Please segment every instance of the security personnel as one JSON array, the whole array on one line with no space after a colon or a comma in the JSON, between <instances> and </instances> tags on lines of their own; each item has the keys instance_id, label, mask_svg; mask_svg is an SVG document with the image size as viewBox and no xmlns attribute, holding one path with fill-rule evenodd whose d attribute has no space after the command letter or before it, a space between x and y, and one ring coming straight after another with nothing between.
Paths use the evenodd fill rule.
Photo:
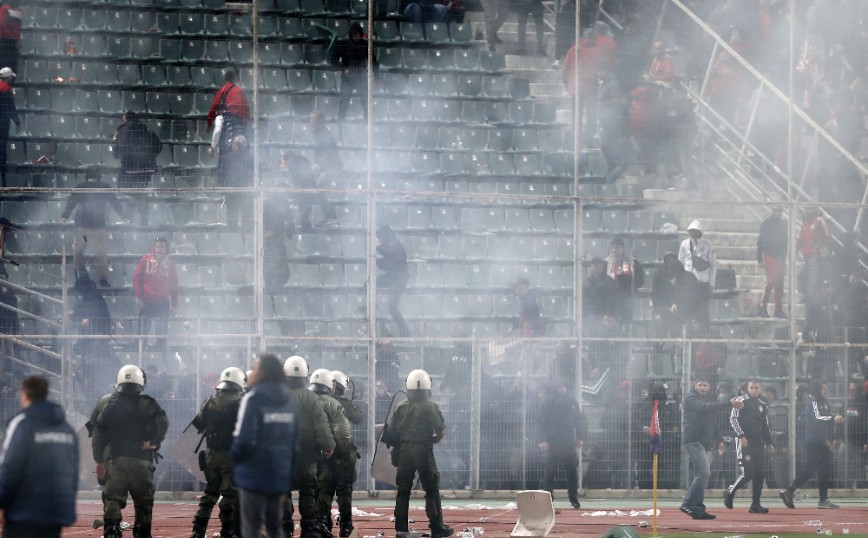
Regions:
<instances>
[{"instance_id":1,"label":"security personnel","mask_svg":"<svg viewBox=\"0 0 868 538\"><path fill-rule=\"evenodd\" d=\"M320 538L320 532L317 528L316 497L317 489L316 474L317 464L320 454L326 459L331 458L335 448L335 441L322 403L316 394L306 389L308 378L308 366L306 360L299 356L292 356L285 361L284 370L294 406L298 415L296 452L293 469L293 483L298 492L298 503L301 520L301 538ZM292 521L293 509L290 493L285 500L283 526L287 537L293 536L294 526Z\"/></svg>"},{"instance_id":2,"label":"security personnel","mask_svg":"<svg viewBox=\"0 0 868 538\"><path fill-rule=\"evenodd\" d=\"M352 488L357 477L356 472L356 461L359 457L357 448L354 446L355 457L351 457L342 461L337 460L335 467L336 473L334 486L339 512L340 538L348 538L353 531L352 518ZM352 425L360 424L364 418L361 411L346 394L350 382L348 376L341 371L333 370L332 374L334 382L334 397L342 407L344 415Z\"/></svg>"},{"instance_id":3,"label":"security personnel","mask_svg":"<svg viewBox=\"0 0 868 538\"><path fill-rule=\"evenodd\" d=\"M441 440L445 432L445 422L437 404L430 400L432 386L430 376L423 370L412 370L406 379L407 399L400 402L395 408L386 427L388 433L383 441L392 446L392 461L397 463L397 493L394 514L396 532L409 533L408 518L410 492L417 472L425 494L425 507L432 538L444 538L452 535L455 531L443 523L439 484L440 476L433 453L433 445Z\"/></svg>"},{"instance_id":4,"label":"security personnel","mask_svg":"<svg viewBox=\"0 0 868 538\"><path fill-rule=\"evenodd\" d=\"M724 503L727 509L732 509L735 492L749 482L753 481L752 503L749 509L750 513L768 514L769 510L761 506L760 501L765 475L765 456L766 448L771 455L775 454L768 417L768 404L762 396L762 384L756 379L750 379L747 383L747 393L736 398L744 404L743 409L733 408L730 415L730 423L738 439L735 447L739 465L739 474L735 482L723 491Z\"/></svg>"},{"instance_id":5,"label":"security personnel","mask_svg":"<svg viewBox=\"0 0 868 538\"><path fill-rule=\"evenodd\" d=\"M92 447L98 479L106 481L103 494L104 510L105 538L121 538L121 511L126 505L128 493L132 498L135 508L135 523L133 531L135 538L150 538L152 512L154 496L154 463L159 455L157 451L165 437L169 424L166 413L153 398L142 393L146 383L145 374L137 365L125 365L118 371L116 390L100 399L91 414L88 427L92 434Z\"/></svg>"},{"instance_id":6,"label":"security personnel","mask_svg":"<svg viewBox=\"0 0 868 538\"><path fill-rule=\"evenodd\" d=\"M342 407L333 396L333 378L330 370L324 368L315 370L310 377L309 390L317 395L322 403L336 444L334 454L331 459L325 458L319 460L317 467L317 497L316 508L318 523L318 528L324 538L332 538L331 502L334 496L336 480L334 476L339 473L336 468L352 461L353 465L358 456L352 442L349 422L343 412Z\"/></svg>"},{"instance_id":7,"label":"security personnel","mask_svg":"<svg viewBox=\"0 0 868 538\"><path fill-rule=\"evenodd\" d=\"M219 501L221 528L220 534L222 538L236 538L239 534L238 492L233 483L229 457L232 439L241 399L247 386L247 376L240 368L230 367L223 370L215 392L202 405L192 424L205 437L207 449L199 453L201 471L205 473L206 485L194 518L192 538L205 538L207 527L214 505Z\"/></svg>"},{"instance_id":8,"label":"security personnel","mask_svg":"<svg viewBox=\"0 0 868 538\"><path fill-rule=\"evenodd\" d=\"M550 392L539 406L537 423L539 436L538 447L544 452L544 467L543 488L553 494L555 476L559 466L563 466L566 475L568 496L570 504L573 508L580 508L578 497L578 457L577 450L582 448L587 430L586 420L576 399L568 393L566 380L559 378L554 381Z\"/></svg>"}]
</instances>

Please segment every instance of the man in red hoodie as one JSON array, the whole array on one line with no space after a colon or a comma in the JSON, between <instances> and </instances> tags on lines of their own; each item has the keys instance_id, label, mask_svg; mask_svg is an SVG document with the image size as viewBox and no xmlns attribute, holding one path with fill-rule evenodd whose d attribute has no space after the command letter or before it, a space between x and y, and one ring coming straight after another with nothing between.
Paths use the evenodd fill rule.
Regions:
<instances>
[{"instance_id":1,"label":"man in red hoodie","mask_svg":"<svg viewBox=\"0 0 868 538\"><path fill-rule=\"evenodd\" d=\"M217 92L207 117L207 126L209 130L213 128L215 118L218 114L218 108L223 108L223 114L230 114L235 118L241 121L245 127L249 119L249 109L244 92L240 87L236 85L236 75L234 70L230 69L225 72L224 79L225 83Z\"/></svg>"},{"instance_id":2,"label":"man in red hoodie","mask_svg":"<svg viewBox=\"0 0 868 538\"><path fill-rule=\"evenodd\" d=\"M142 257L136 267L133 279L133 285L137 304L139 308L140 335L147 335L150 331L151 322L155 323L155 335L158 336L156 348L160 351L164 351L166 346L166 335L168 331L168 320L176 310L178 302L178 279L176 265L169 255L169 245L168 240L159 236L154 242L152 251Z\"/></svg>"}]
</instances>

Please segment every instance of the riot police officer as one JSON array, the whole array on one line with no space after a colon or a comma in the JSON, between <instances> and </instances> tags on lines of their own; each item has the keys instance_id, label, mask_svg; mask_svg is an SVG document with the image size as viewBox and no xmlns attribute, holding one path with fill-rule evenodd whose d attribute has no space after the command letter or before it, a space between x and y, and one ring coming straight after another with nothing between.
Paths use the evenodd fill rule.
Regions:
<instances>
[{"instance_id":1,"label":"riot police officer","mask_svg":"<svg viewBox=\"0 0 868 538\"><path fill-rule=\"evenodd\" d=\"M336 444L335 452L331 459L320 459L317 466L317 497L316 508L319 530L325 538L332 538L332 532L331 503L335 492L336 476L340 474L337 468L346 466L347 462L352 461L353 465L358 457L355 448L352 443L349 422L343 412L342 407L333 396L333 377L331 371L323 368L315 370L310 377L309 390L317 395L322 403Z\"/></svg>"},{"instance_id":2,"label":"riot police officer","mask_svg":"<svg viewBox=\"0 0 868 538\"><path fill-rule=\"evenodd\" d=\"M291 394L292 401L298 415L297 432L298 439L293 468L293 483L298 492L298 504L301 520L301 538L320 538L320 532L317 528L316 499L316 469L319 455L327 459L331 457L335 448L335 441L323 406L317 395L306 389L308 378L308 366L306 360L299 356L292 356L284 362L284 371ZM283 527L287 537L293 536L294 526L292 521L293 509L290 493L285 501Z\"/></svg>"},{"instance_id":3,"label":"riot police officer","mask_svg":"<svg viewBox=\"0 0 868 538\"><path fill-rule=\"evenodd\" d=\"M431 378L425 370L412 370L406 379L407 398L396 406L390 418L384 434L384 442L392 446L392 461L397 463L397 493L394 513L396 532L409 532L408 517L410 492L417 472L425 494L425 507L432 538L444 538L452 535L455 531L443 522L439 484L440 476L433 453L433 445L441 440L445 432L445 422L437 404L431 400Z\"/></svg>"},{"instance_id":4,"label":"riot police officer","mask_svg":"<svg viewBox=\"0 0 868 538\"><path fill-rule=\"evenodd\" d=\"M345 439L341 437L338 453L332 459L320 461L318 467L317 482L318 486L317 505L318 514L330 514L332 500L336 495L339 509L339 535L344 538L349 537L353 530L352 519L352 488L356 478L356 462L359 458L358 451L351 441L345 451L340 447L345 444ZM342 372L335 370L330 373L333 380L332 398L337 401L344 416L347 421L347 432L351 424L359 424L363 418L362 413L345 393L349 383L348 377ZM331 523L329 519L323 519L323 524L331 528Z\"/></svg>"},{"instance_id":5,"label":"riot police officer","mask_svg":"<svg viewBox=\"0 0 868 538\"><path fill-rule=\"evenodd\" d=\"M150 538L154 490L154 463L158 456L157 451L165 437L169 424L166 413L153 398L142 393L146 383L145 374L137 365L125 365L118 371L116 390L100 399L91 414L88 426L92 434L92 447L97 477L105 482L103 495L104 509L105 538L121 538L121 511L126 505L128 493L132 498L135 509L135 523L133 533L136 538Z\"/></svg>"},{"instance_id":6,"label":"riot police officer","mask_svg":"<svg viewBox=\"0 0 868 538\"><path fill-rule=\"evenodd\" d=\"M241 400L247 385L247 376L240 368L230 367L223 370L215 391L202 405L192 424L200 434L204 435L207 449L199 453L200 467L205 474L206 484L198 509L194 517L192 538L205 538L207 527L214 505L219 501L221 529L221 538L236 538L239 534L238 493L233 484L229 458L233 432Z\"/></svg>"}]
</instances>

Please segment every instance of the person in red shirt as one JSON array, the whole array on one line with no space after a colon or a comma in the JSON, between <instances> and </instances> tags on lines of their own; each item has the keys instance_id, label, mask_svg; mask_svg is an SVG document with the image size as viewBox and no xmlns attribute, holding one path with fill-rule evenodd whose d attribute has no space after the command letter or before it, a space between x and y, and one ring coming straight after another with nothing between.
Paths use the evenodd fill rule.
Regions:
<instances>
[{"instance_id":1,"label":"person in red shirt","mask_svg":"<svg viewBox=\"0 0 868 538\"><path fill-rule=\"evenodd\" d=\"M597 30L593 28L584 29L578 48L579 82L580 96L579 100L580 114L584 116L585 134L590 135L596 130L596 111L598 82L597 75L600 65L611 70L614 59L614 42L607 36L600 36ZM575 97L576 93L576 46L573 45L566 54L562 61L562 74L565 87L568 95ZM575 98L573 104L575 108Z\"/></svg>"},{"instance_id":2,"label":"person in red shirt","mask_svg":"<svg viewBox=\"0 0 868 538\"><path fill-rule=\"evenodd\" d=\"M646 79L651 82L661 82L672 83L676 77L672 59L666 50L662 41L656 41L652 47L652 59Z\"/></svg>"},{"instance_id":3,"label":"person in red shirt","mask_svg":"<svg viewBox=\"0 0 868 538\"><path fill-rule=\"evenodd\" d=\"M160 351L164 351L166 346L166 335L168 331L168 320L177 309L179 289L177 270L175 263L170 257L168 239L159 236L154 242L152 251L141 258L136 267L133 279L133 285L136 299L136 303L140 310L139 314L140 334L147 335L150 331L151 322L155 323L155 334L158 338L156 348Z\"/></svg>"},{"instance_id":4,"label":"person in red shirt","mask_svg":"<svg viewBox=\"0 0 868 538\"><path fill-rule=\"evenodd\" d=\"M820 251L823 247L830 248L831 236L827 225L817 207L809 207L804 210L804 217L797 241L797 247L804 261L804 266L799 279L800 291L804 294L809 294L818 289L821 276L819 257Z\"/></svg>"},{"instance_id":5,"label":"person in red shirt","mask_svg":"<svg viewBox=\"0 0 868 538\"><path fill-rule=\"evenodd\" d=\"M18 72L18 59L21 42L22 13L19 0L10 0L0 5L0 67L8 67L14 72Z\"/></svg>"},{"instance_id":6,"label":"person in red shirt","mask_svg":"<svg viewBox=\"0 0 868 538\"><path fill-rule=\"evenodd\" d=\"M2 67L0 70L0 176L2 176L2 186L6 187L6 175L7 145L11 121L15 124L16 133L20 131L21 122L16 108L12 86L16 75L14 71L7 67Z\"/></svg>"},{"instance_id":7,"label":"person in red shirt","mask_svg":"<svg viewBox=\"0 0 868 538\"><path fill-rule=\"evenodd\" d=\"M236 75L234 70L230 69L226 71L224 78L225 83L217 92L207 117L207 126L209 130L213 128L214 121L218 113L218 108L223 108L222 114L230 114L241 121L245 126L249 120L249 108L243 91L240 87L236 85ZM221 102L224 103L224 107L220 106Z\"/></svg>"}]
</instances>

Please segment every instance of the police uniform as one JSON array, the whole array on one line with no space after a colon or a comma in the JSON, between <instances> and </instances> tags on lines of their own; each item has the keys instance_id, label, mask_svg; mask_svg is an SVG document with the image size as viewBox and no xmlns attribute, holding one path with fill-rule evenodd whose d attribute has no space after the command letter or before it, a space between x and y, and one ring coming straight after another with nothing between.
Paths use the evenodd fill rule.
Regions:
<instances>
[{"instance_id":1,"label":"police uniform","mask_svg":"<svg viewBox=\"0 0 868 538\"><path fill-rule=\"evenodd\" d=\"M331 394L333 384L330 370L320 369L313 372L309 388L321 400L336 446L331 458L319 460L317 466L317 490L316 509L319 531L326 537L332 536L331 504L335 494L337 478L350 461L352 466L359 457L352 443L349 422L343 412L342 406L338 402Z\"/></svg>"},{"instance_id":2,"label":"police uniform","mask_svg":"<svg viewBox=\"0 0 868 538\"><path fill-rule=\"evenodd\" d=\"M732 498L737 490L745 486L751 481L753 482L752 500L750 511L756 513L766 513L760 504L760 500L765 474L765 454L767 445L772 445L773 441L768 420L768 403L761 397L751 398L747 393L736 398L744 404L743 409L733 408L730 415L730 423L738 439L735 444L736 454L739 464L739 474L735 482L723 491L727 508L732 507ZM740 438L746 438L748 443L746 447L741 446Z\"/></svg>"},{"instance_id":3,"label":"police uniform","mask_svg":"<svg viewBox=\"0 0 868 538\"><path fill-rule=\"evenodd\" d=\"M425 507L432 538L450 536L454 531L443 523L439 484L440 476L433 452L433 444L441 439L445 431L445 424L443 416L436 403L430 400L430 377L423 370L414 370L407 377L408 399L402 401L395 408L388 422L387 428L392 446L392 461L397 464L397 493L394 514L396 532L408 532L409 498L417 471L422 487L425 492Z\"/></svg>"},{"instance_id":4,"label":"police uniform","mask_svg":"<svg viewBox=\"0 0 868 538\"><path fill-rule=\"evenodd\" d=\"M340 537L344 538L349 537L353 529L352 520L352 496L353 486L357 478L356 462L359 458L357 447L353 446L353 454L348 457L336 461L333 467L336 472L334 490L337 500L340 522ZM343 413L351 425L361 424L364 417L360 409L348 398L343 394L336 394L335 398L342 408Z\"/></svg>"},{"instance_id":5,"label":"police uniform","mask_svg":"<svg viewBox=\"0 0 868 538\"><path fill-rule=\"evenodd\" d=\"M229 458L233 432L241 400L243 396L243 387L233 382L221 381L215 393L204 402L192 424L199 432L204 434L207 448L204 454L204 471L206 479L206 485L195 515L192 538L204 538L207 527L214 505L219 501L221 529L221 538L228 538L237 535L239 527L238 500L238 493L233 483Z\"/></svg>"},{"instance_id":6,"label":"police uniform","mask_svg":"<svg viewBox=\"0 0 868 538\"><path fill-rule=\"evenodd\" d=\"M301 520L301 537L306 538L321 538L316 528L316 468L320 452L335 450L335 441L323 405L317 395L306 389L307 381L307 366L302 358L293 356L286 360L285 370L291 393L291 398L297 414L297 445L293 468L293 487L298 490L298 504ZM293 513L291 493L284 502L283 527L287 537L293 536L294 526L292 521ZM289 365L295 358L304 365L302 370L293 372Z\"/></svg>"},{"instance_id":7,"label":"police uniform","mask_svg":"<svg viewBox=\"0 0 868 538\"><path fill-rule=\"evenodd\" d=\"M103 493L104 509L105 538L120 538L121 509L125 508L128 494L132 497L135 508L135 519L134 534L136 538L150 538L154 490L153 472L156 450L142 450L143 443L148 442L158 448L164 439L170 423L165 412L153 398L139 392L144 386L144 377L141 373L142 385L123 380L124 372L130 370L129 364L119 371L117 391L101 398L91 414L89 424L91 428L93 457L96 463L105 465L105 485ZM140 372L139 367L131 366Z\"/></svg>"}]
</instances>

